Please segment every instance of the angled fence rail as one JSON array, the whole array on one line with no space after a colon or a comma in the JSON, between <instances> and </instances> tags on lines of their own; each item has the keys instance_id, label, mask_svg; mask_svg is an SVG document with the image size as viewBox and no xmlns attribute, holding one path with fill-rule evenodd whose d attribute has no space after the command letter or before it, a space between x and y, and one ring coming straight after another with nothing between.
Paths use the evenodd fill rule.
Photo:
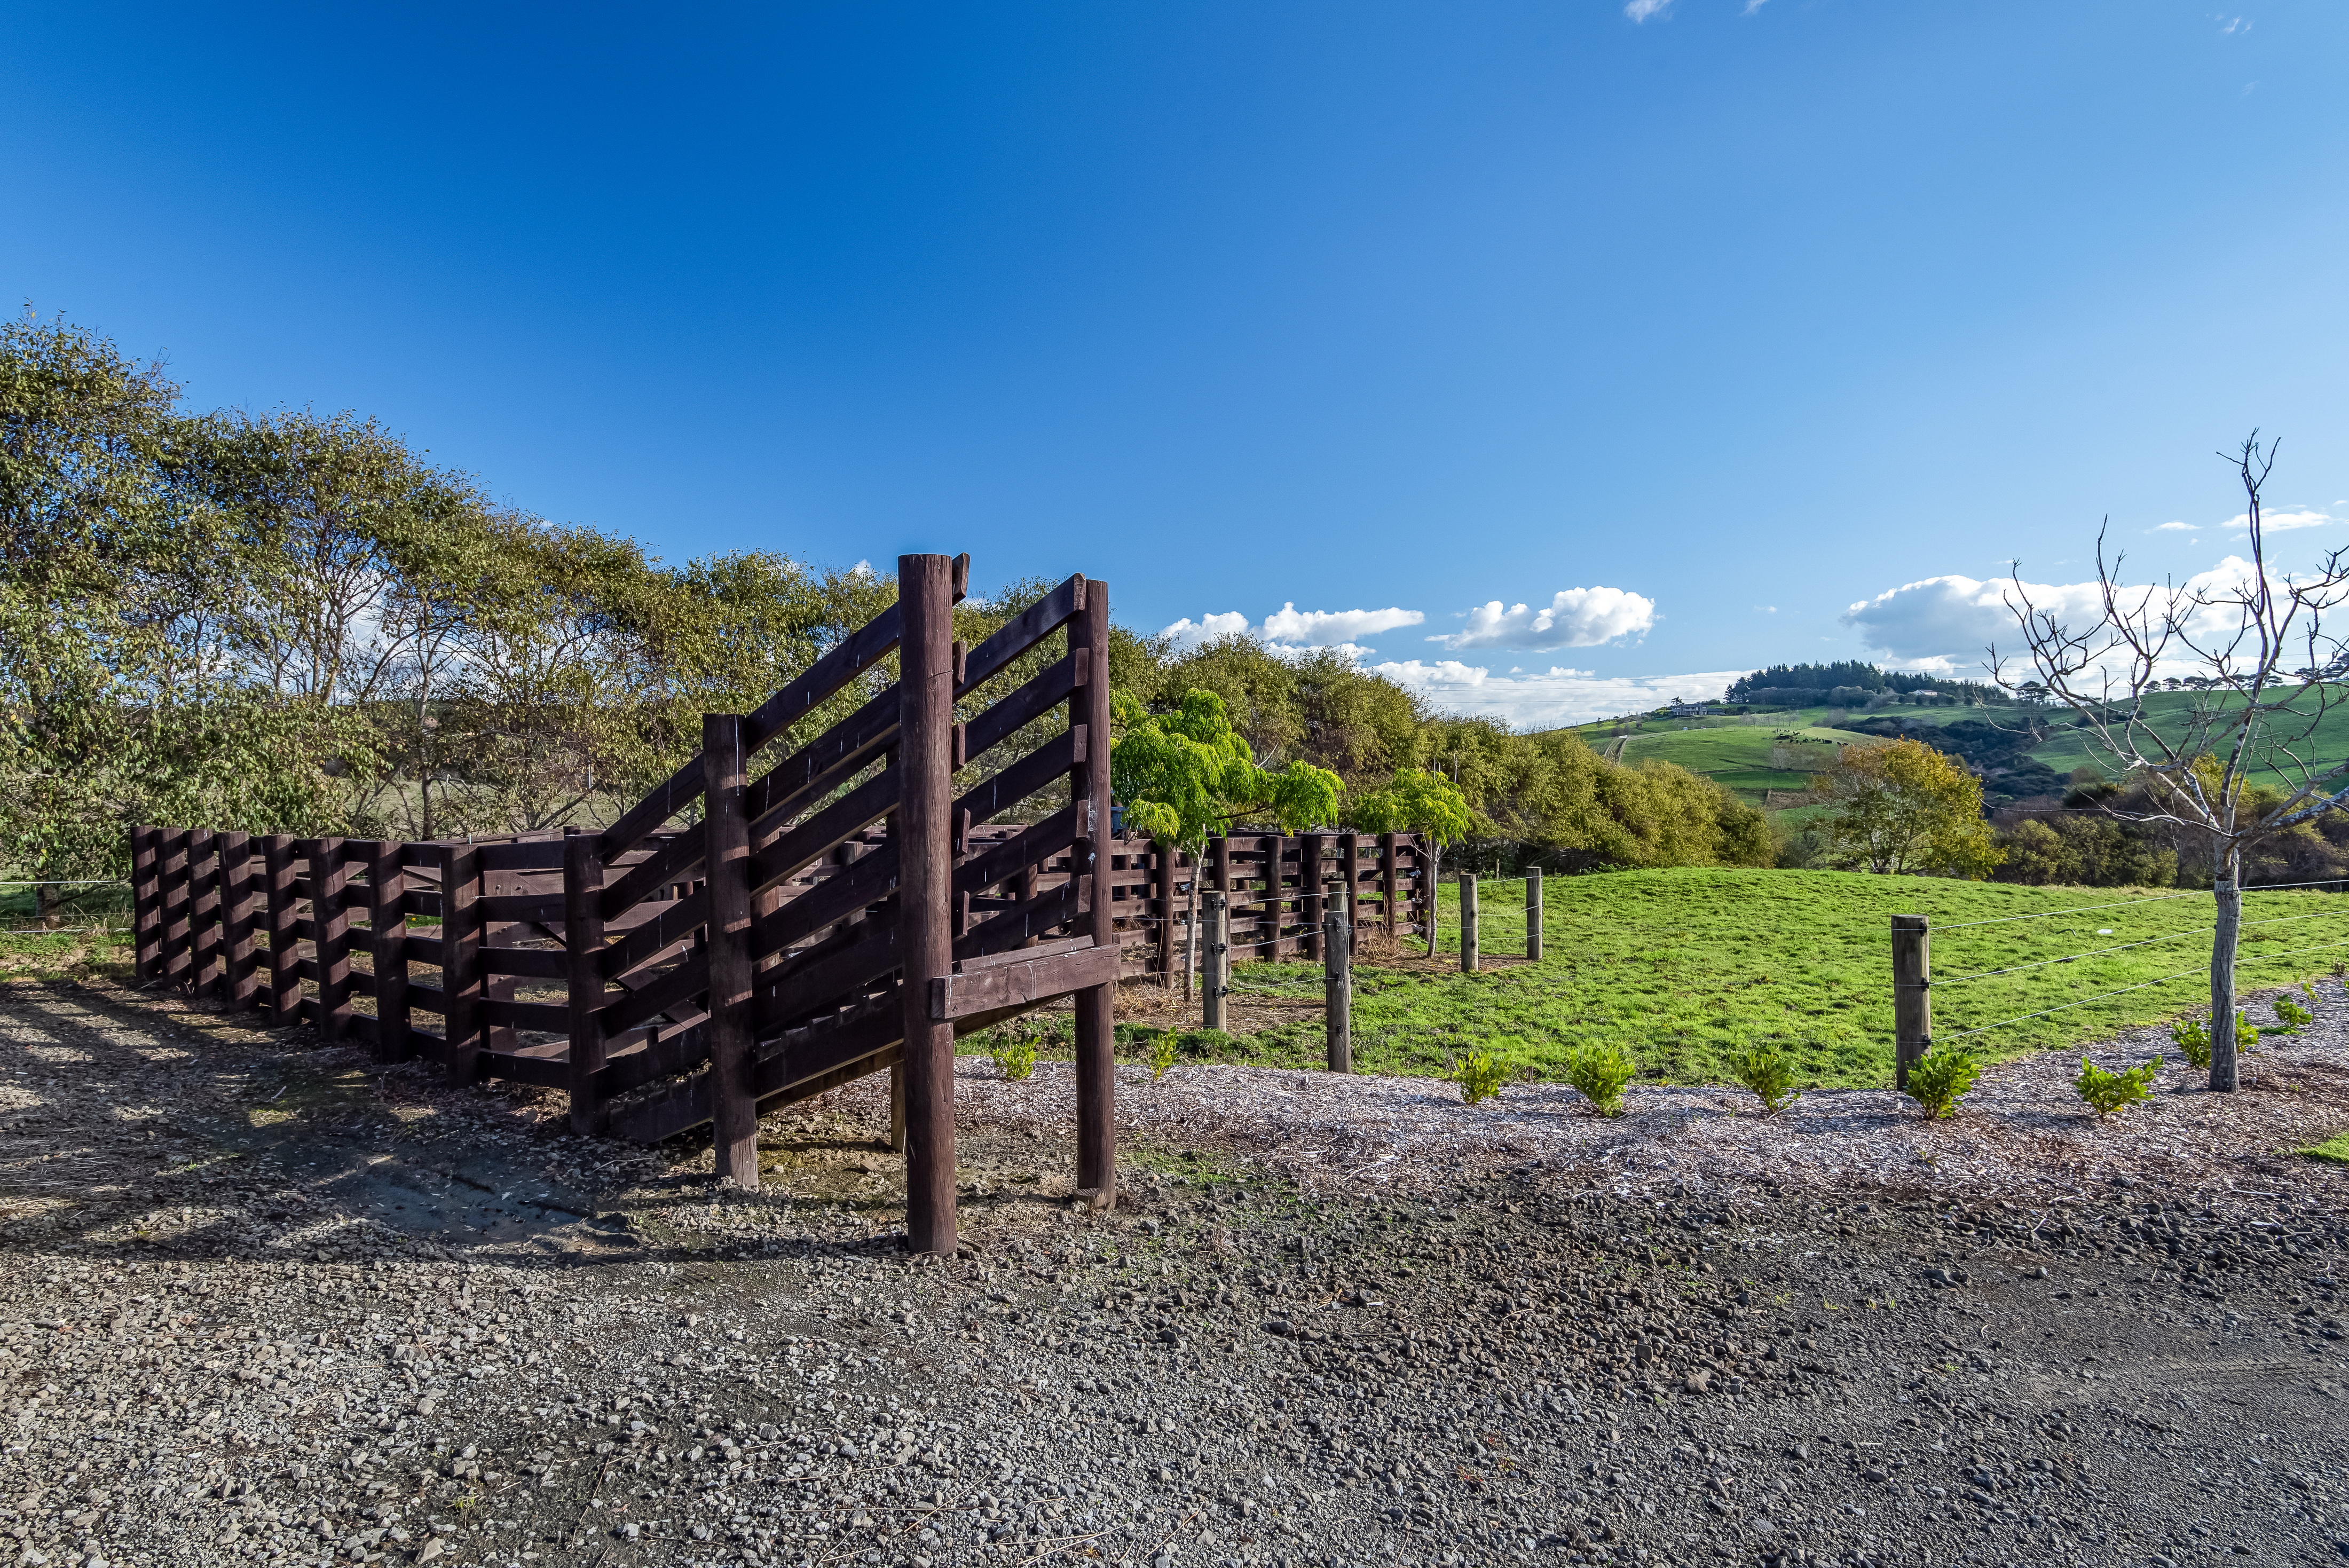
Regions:
<instances>
[{"instance_id":1,"label":"angled fence rail","mask_svg":"<svg viewBox=\"0 0 2349 1568\"><path fill-rule=\"evenodd\" d=\"M432 1060L459 1083L501 1078L565 1089L574 1128L649 1142L709 1124L721 1178L756 1186L758 1115L884 1069L898 1073L905 1115L909 1244L923 1251L954 1247L953 1038L1072 995L1077 1024L1079 1185L1106 1202L1114 1191L1112 988L1119 976L1172 968L1195 879L1235 898L1235 943L1266 957L1318 955L1325 910L1400 933L1424 930L1425 870L1410 836L1274 835L1215 841L1200 863L1110 836L1107 587L1074 576L975 648L953 640L952 608L967 587L968 556L901 556L899 600L750 713L706 715L701 753L608 827L424 844L146 826L133 830L136 954L140 979L370 1045L376 1061ZM812 740L795 739L809 719L866 690L872 693ZM1033 669L1021 685L972 711L992 680Z\"/></svg>"}]
</instances>

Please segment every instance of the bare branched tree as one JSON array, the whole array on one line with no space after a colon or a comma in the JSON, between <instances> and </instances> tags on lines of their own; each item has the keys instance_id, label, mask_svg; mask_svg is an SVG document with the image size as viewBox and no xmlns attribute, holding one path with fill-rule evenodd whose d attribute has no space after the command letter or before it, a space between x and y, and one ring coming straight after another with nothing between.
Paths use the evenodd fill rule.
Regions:
<instances>
[{"instance_id":1,"label":"bare branched tree","mask_svg":"<svg viewBox=\"0 0 2349 1568\"><path fill-rule=\"evenodd\" d=\"M2107 556L2103 531L2095 552L2101 613L2075 626L2057 608L2034 604L2017 569L2007 603L2017 618L2033 679L2009 681L2010 660L1992 647L1989 659L1998 683L2026 700L2060 702L2080 717L2092 750L2140 786L2101 808L2124 820L2170 826L2206 842L2213 868L2216 916L2210 972L2210 1088L2230 1092L2238 1086L2235 967L2241 913L2240 867L2243 850L2342 805L2349 797L2349 757L2329 754L2319 729L2328 711L2349 701L2349 651L2329 614L2349 597L2349 551L2332 550L2304 576L2271 574L2266 559L2261 496L2276 454L2254 431L2236 452L2219 454L2237 468L2247 499L2249 569L2229 580L2193 579L2184 586L2127 587L2121 580L2122 555ZM2191 692L2183 704L2147 701L2163 690Z\"/></svg>"}]
</instances>

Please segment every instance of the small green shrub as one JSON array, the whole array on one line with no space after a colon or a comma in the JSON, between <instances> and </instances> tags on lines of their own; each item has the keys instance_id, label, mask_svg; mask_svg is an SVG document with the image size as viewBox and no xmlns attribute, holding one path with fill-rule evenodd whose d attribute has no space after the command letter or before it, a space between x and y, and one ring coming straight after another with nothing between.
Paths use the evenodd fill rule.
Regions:
<instances>
[{"instance_id":1,"label":"small green shrub","mask_svg":"<svg viewBox=\"0 0 2349 1568\"><path fill-rule=\"evenodd\" d=\"M1930 1119L1945 1119L1952 1116L1959 1102L1975 1085L1982 1066L1971 1054L1955 1045L1936 1048L1909 1066L1905 1092Z\"/></svg>"},{"instance_id":2,"label":"small green shrub","mask_svg":"<svg viewBox=\"0 0 2349 1568\"><path fill-rule=\"evenodd\" d=\"M1757 1096L1764 1105L1765 1115L1776 1115L1800 1096L1795 1085L1795 1064L1785 1052L1776 1044L1766 1043L1754 1046L1733 1059L1732 1067L1739 1082Z\"/></svg>"},{"instance_id":3,"label":"small green shrub","mask_svg":"<svg viewBox=\"0 0 2349 1568\"><path fill-rule=\"evenodd\" d=\"M2170 1030L2173 1042L2193 1067L2207 1071L2210 1064L2211 1045L2208 1031L2200 1019L2184 1019L2172 1023Z\"/></svg>"},{"instance_id":4,"label":"small green shrub","mask_svg":"<svg viewBox=\"0 0 2349 1568\"><path fill-rule=\"evenodd\" d=\"M2256 1050L2260 1037L2260 1030L2239 1012L2236 1016L2236 1033L2239 1054L2251 1054Z\"/></svg>"},{"instance_id":5,"label":"small green shrub","mask_svg":"<svg viewBox=\"0 0 2349 1568\"><path fill-rule=\"evenodd\" d=\"M2283 1033L2296 1033L2313 1021L2313 1014L2288 997L2277 997L2271 1004Z\"/></svg>"},{"instance_id":6,"label":"small green shrub","mask_svg":"<svg viewBox=\"0 0 2349 1568\"><path fill-rule=\"evenodd\" d=\"M1160 1079L1176 1062L1180 1038L1175 1031L1169 1029L1158 1032L1152 1043L1152 1076L1154 1081Z\"/></svg>"},{"instance_id":7,"label":"small green shrub","mask_svg":"<svg viewBox=\"0 0 2349 1568\"><path fill-rule=\"evenodd\" d=\"M1496 1096L1510 1070L1500 1058L1485 1052L1469 1052L1458 1059L1448 1075L1461 1085L1464 1103L1472 1105Z\"/></svg>"},{"instance_id":8,"label":"small green shrub","mask_svg":"<svg viewBox=\"0 0 2349 1568\"><path fill-rule=\"evenodd\" d=\"M2081 1060L2081 1074L2075 1084L2079 1095L2104 1119L2124 1106L2147 1098L2149 1086L2164 1062L2158 1054L2149 1062L2118 1074L2099 1068L2085 1056Z\"/></svg>"},{"instance_id":9,"label":"small green shrub","mask_svg":"<svg viewBox=\"0 0 2349 1568\"><path fill-rule=\"evenodd\" d=\"M998 1066L1005 1079L1015 1082L1025 1080L1032 1075L1037 1057L1037 1042L1034 1036L1023 1035L1002 1038L988 1047L988 1054Z\"/></svg>"},{"instance_id":10,"label":"small green shrub","mask_svg":"<svg viewBox=\"0 0 2349 1568\"><path fill-rule=\"evenodd\" d=\"M1597 1114L1610 1117L1622 1114L1622 1090L1637 1074L1637 1064L1618 1046L1609 1043L1577 1046L1567 1053L1564 1075L1567 1082L1588 1099Z\"/></svg>"}]
</instances>

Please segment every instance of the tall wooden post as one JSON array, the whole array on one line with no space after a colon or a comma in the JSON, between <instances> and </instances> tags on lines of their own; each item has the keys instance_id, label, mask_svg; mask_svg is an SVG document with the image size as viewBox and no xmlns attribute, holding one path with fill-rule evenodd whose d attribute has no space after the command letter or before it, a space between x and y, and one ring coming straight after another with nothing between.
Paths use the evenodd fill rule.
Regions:
<instances>
[{"instance_id":1,"label":"tall wooden post","mask_svg":"<svg viewBox=\"0 0 2349 1568\"><path fill-rule=\"evenodd\" d=\"M1174 971L1176 903L1174 892L1177 850L1163 845L1154 845L1150 852L1154 867L1154 895L1158 913L1157 940L1157 963L1162 983L1172 988Z\"/></svg>"},{"instance_id":2,"label":"tall wooden post","mask_svg":"<svg viewBox=\"0 0 2349 1568\"><path fill-rule=\"evenodd\" d=\"M385 1063L405 1062L411 1055L405 906L406 877L401 866L402 844L393 839L371 844L368 852L370 943L376 1004L375 1061Z\"/></svg>"},{"instance_id":3,"label":"tall wooden post","mask_svg":"<svg viewBox=\"0 0 2349 1568\"><path fill-rule=\"evenodd\" d=\"M300 976L301 921L299 908L301 864L291 835L269 835L264 841L264 900L268 945L269 975L264 1003L274 1027L288 1027L300 1023L302 991Z\"/></svg>"},{"instance_id":4,"label":"tall wooden post","mask_svg":"<svg viewBox=\"0 0 2349 1568\"><path fill-rule=\"evenodd\" d=\"M479 900L481 883L480 854L471 844L445 844L440 850L443 919L441 929L444 1018L444 1066L450 1082L469 1085L477 1075L482 1044L483 966L481 949L484 928Z\"/></svg>"},{"instance_id":5,"label":"tall wooden post","mask_svg":"<svg viewBox=\"0 0 2349 1568\"><path fill-rule=\"evenodd\" d=\"M1205 928L1202 955L1202 1028L1219 1031L1225 1028L1225 999L1228 987L1229 961L1229 933L1228 896L1221 892L1207 892L1202 900Z\"/></svg>"},{"instance_id":6,"label":"tall wooden post","mask_svg":"<svg viewBox=\"0 0 2349 1568\"><path fill-rule=\"evenodd\" d=\"M1082 759L1071 779L1072 797L1090 800L1089 838L1071 857L1071 876L1091 877L1085 928L1098 945L1115 944L1108 847L1112 808L1110 784L1111 697L1109 680L1109 596L1105 583L1087 579L1082 586L1083 604L1068 634L1071 650L1085 649L1086 682L1071 701L1071 723L1081 722L1088 733ZM1116 1190L1115 1093L1113 1018L1115 984L1113 981L1075 993L1079 1187L1103 1206L1113 1203Z\"/></svg>"},{"instance_id":7,"label":"tall wooden post","mask_svg":"<svg viewBox=\"0 0 2349 1568\"><path fill-rule=\"evenodd\" d=\"M317 976L316 1023L322 1038L338 1042L348 1031L350 1013L349 914L344 904L348 875L344 858L345 840L337 836L310 839L305 847L308 868L306 890L311 908L310 932Z\"/></svg>"},{"instance_id":8,"label":"tall wooden post","mask_svg":"<svg viewBox=\"0 0 2349 1568\"><path fill-rule=\"evenodd\" d=\"M1539 961L1543 956L1544 897L1543 874L1537 865L1528 868L1526 877L1526 956L1529 961Z\"/></svg>"},{"instance_id":9,"label":"tall wooden post","mask_svg":"<svg viewBox=\"0 0 2349 1568\"><path fill-rule=\"evenodd\" d=\"M1324 862L1325 834L1306 833L1297 836L1299 847L1299 918L1303 931L1301 941L1303 956L1309 960L1321 957L1322 921L1326 907L1326 869Z\"/></svg>"},{"instance_id":10,"label":"tall wooden post","mask_svg":"<svg viewBox=\"0 0 2349 1568\"><path fill-rule=\"evenodd\" d=\"M1479 903L1476 879L1472 869L1458 872L1460 940L1460 969L1463 973L1475 973L1479 967Z\"/></svg>"},{"instance_id":11,"label":"tall wooden post","mask_svg":"<svg viewBox=\"0 0 2349 1568\"><path fill-rule=\"evenodd\" d=\"M213 996L222 980L221 885L216 833L206 829L192 830L189 836L191 951L190 986L191 997Z\"/></svg>"},{"instance_id":12,"label":"tall wooden post","mask_svg":"<svg viewBox=\"0 0 2349 1568\"><path fill-rule=\"evenodd\" d=\"M1282 835L1268 835L1263 842L1266 885L1266 922L1264 957L1274 961L1294 950L1294 940L1285 935L1285 858L1286 840Z\"/></svg>"},{"instance_id":13,"label":"tall wooden post","mask_svg":"<svg viewBox=\"0 0 2349 1568\"><path fill-rule=\"evenodd\" d=\"M952 651L953 562L942 555L906 555L898 558L900 704L896 826L899 874L897 909L906 1107L906 1244L913 1252L951 1254L957 1245L952 1023L930 1016L930 981L950 974L952 961L952 737L955 670Z\"/></svg>"},{"instance_id":14,"label":"tall wooden post","mask_svg":"<svg viewBox=\"0 0 2349 1568\"><path fill-rule=\"evenodd\" d=\"M567 829L564 846L564 938L569 1033L567 1064L570 1127L581 1135L602 1132L608 1122L601 1087L607 1046L603 1027L605 931L602 908L605 874L599 835Z\"/></svg>"},{"instance_id":15,"label":"tall wooden post","mask_svg":"<svg viewBox=\"0 0 2349 1568\"><path fill-rule=\"evenodd\" d=\"M2214 924L2210 967L2210 1009L2209 1030L2211 1050L2208 1085L2214 1092L2235 1092L2240 1087L2236 961L2241 919L2241 889L2240 878L2240 851L2231 847L2214 881Z\"/></svg>"},{"instance_id":16,"label":"tall wooden post","mask_svg":"<svg viewBox=\"0 0 2349 1568\"><path fill-rule=\"evenodd\" d=\"M222 873L223 942L225 958L222 1001L231 1010L244 1011L253 1008L257 989L255 940L256 886L253 864L253 835L233 830L219 836Z\"/></svg>"},{"instance_id":17,"label":"tall wooden post","mask_svg":"<svg viewBox=\"0 0 2349 1568\"><path fill-rule=\"evenodd\" d=\"M1340 912L1332 909L1325 917L1322 930L1325 970L1325 1010L1329 1071L1350 1074L1353 1071L1350 1030L1352 987L1350 972L1351 933L1348 923Z\"/></svg>"},{"instance_id":18,"label":"tall wooden post","mask_svg":"<svg viewBox=\"0 0 2349 1568\"><path fill-rule=\"evenodd\" d=\"M144 984L160 977L162 947L162 908L160 889L160 829L151 826L139 826L132 829L132 876L134 904L134 945L136 978Z\"/></svg>"},{"instance_id":19,"label":"tall wooden post","mask_svg":"<svg viewBox=\"0 0 2349 1568\"><path fill-rule=\"evenodd\" d=\"M1398 924L1401 914L1400 881L1396 835L1391 831L1379 835L1381 887L1382 898L1382 917L1386 935L1391 944L1399 939Z\"/></svg>"},{"instance_id":20,"label":"tall wooden post","mask_svg":"<svg viewBox=\"0 0 2349 1568\"><path fill-rule=\"evenodd\" d=\"M1361 885L1361 838L1357 832L1344 832L1338 836L1341 866L1342 908L1350 942L1359 940Z\"/></svg>"},{"instance_id":21,"label":"tall wooden post","mask_svg":"<svg viewBox=\"0 0 2349 1568\"><path fill-rule=\"evenodd\" d=\"M1893 915L1890 919L1895 994L1896 1085L1905 1089L1910 1067L1930 1049L1929 922L1925 915Z\"/></svg>"},{"instance_id":22,"label":"tall wooden post","mask_svg":"<svg viewBox=\"0 0 2349 1568\"><path fill-rule=\"evenodd\" d=\"M717 1178L749 1189L759 1186L755 1097L752 1082L754 971L750 952L750 830L744 796L748 782L742 717L737 714L703 715L704 854L710 918L708 929L709 1016L705 1027L710 1044L714 1155Z\"/></svg>"},{"instance_id":23,"label":"tall wooden post","mask_svg":"<svg viewBox=\"0 0 2349 1568\"><path fill-rule=\"evenodd\" d=\"M160 975L167 981L183 981L189 970L191 928L190 922L189 834L185 829L164 829L160 846Z\"/></svg>"}]
</instances>

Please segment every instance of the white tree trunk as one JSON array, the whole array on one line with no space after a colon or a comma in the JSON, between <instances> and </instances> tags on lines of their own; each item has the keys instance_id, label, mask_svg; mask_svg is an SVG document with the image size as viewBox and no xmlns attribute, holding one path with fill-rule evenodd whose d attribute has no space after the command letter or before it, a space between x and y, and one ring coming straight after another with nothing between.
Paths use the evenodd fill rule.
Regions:
<instances>
[{"instance_id":1,"label":"white tree trunk","mask_svg":"<svg viewBox=\"0 0 2349 1568\"><path fill-rule=\"evenodd\" d=\"M2209 1086L2212 1091L2231 1092L2239 1086L2236 1012L2235 968L2241 914L2239 855L2231 846L2224 853L2214 888L2216 913L2210 975L2210 1061Z\"/></svg>"}]
</instances>

